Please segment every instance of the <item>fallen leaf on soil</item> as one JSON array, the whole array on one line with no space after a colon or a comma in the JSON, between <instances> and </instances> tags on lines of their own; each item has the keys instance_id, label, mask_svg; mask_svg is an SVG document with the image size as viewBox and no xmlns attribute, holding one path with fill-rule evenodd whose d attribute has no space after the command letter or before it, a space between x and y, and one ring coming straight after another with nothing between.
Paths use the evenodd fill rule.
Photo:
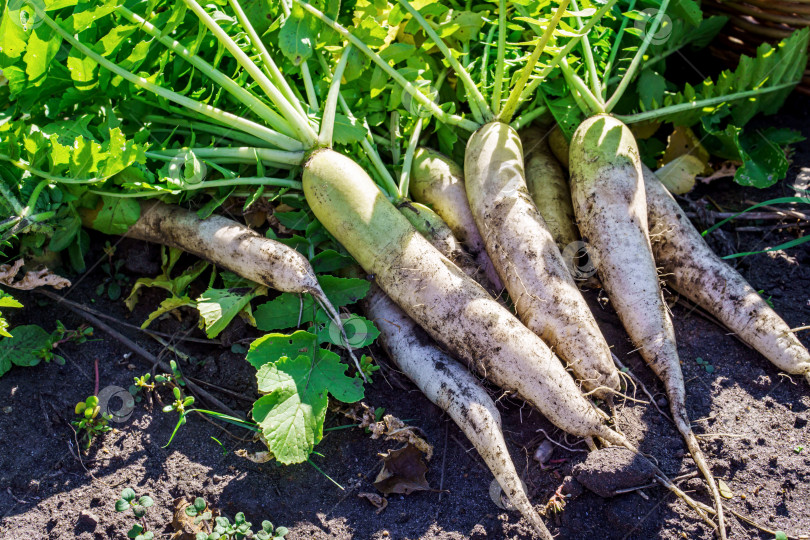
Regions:
<instances>
[{"instance_id":1,"label":"fallen leaf on soil","mask_svg":"<svg viewBox=\"0 0 810 540\"><path fill-rule=\"evenodd\" d=\"M208 533L212 532L204 521L195 524L195 517L189 516L186 512L186 508L193 505L194 498L179 497L174 500L174 511L172 525L175 531L170 538L173 540L195 540L197 533L203 532ZM220 514L218 509L207 507L207 510L212 512L212 517L211 521Z\"/></svg>"},{"instance_id":2,"label":"fallen leaf on soil","mask_svg":"<svg viewBox=\"0 0 810 540\"><path fill-rule=\"evenodd\" d=\"M237 449L234 453L238 456L249 460L255 463L259 464L267 462L273 459L274 457L272 453L268 451L261 451L253 453L247 451L243 449Z\"/></svg>"},{"instance_id":3,"label":"fallen leaf on soil","mask_svg":"<svg viewBox=\"0 0 810 540\"><path fill-rule=\"evenodd\" d=\"M372 493L363 492L358 494L358 497L367 499L370 503L376 507L377 509L375 513L379 514L384 511L388 504L388 500L387 499L376 494Z\"/></svg>"},{"instance_id":4,"label":"fallen leaf on soil","mask_svg":"<svg viewBox=\"0 0 810 540\"><path fill-rule=\"evenodd\" d=\"M22 279L15 282L15 278L24 264L24 260L20 259L13 264L0 265L0 284L22 290L29 290L48 285L56 289L61 289L71 285L70 281L53 273L47 268L35 271L26 272Z\"/></svg>"},{"instance_id":5,"label":"fallen leaf on soil","mask_svg":"<svg viewBox=\"0 0 810 540\"><path fill-rule=\"evenodd\" d=\"M404 447L381 455L384 461L383 467L374 482L374 487L384 494L397 493L406 495L416 491L429 490L431 489L425 477L428 468L422 459L423 453L412 444L408 444Z\"/></svg>"},{"instance_id":6,"label":"fallen leaf on soil","mask_svg":"<svg viewBox=\"0 0 810 540\"><path fill-rule=\"evenodd\" d=\"M734 495L729 487L722 479L718 479L718 489L721 496L727 499L732 499Z\"/></svg>"},{"instance_id":7,"label":"fallen leaf on soil","mask_svg":"<svg viewBox=\"0 0 810 540\"><path fill-rule=\"evenodd\" d=\"M364 403L360 402L346 409L339 406L334 409L358 423L359 428L367 428L372 433L371 438L376 439L382 436L387 440L393 440L412 445L425 454L426 460L430 461L433 454L433 447L415 432L418 428L411 426L407 426L400 420L392 415L385 415L380 422L376 421L375 410Z\"/></svg>"}]
</instances>

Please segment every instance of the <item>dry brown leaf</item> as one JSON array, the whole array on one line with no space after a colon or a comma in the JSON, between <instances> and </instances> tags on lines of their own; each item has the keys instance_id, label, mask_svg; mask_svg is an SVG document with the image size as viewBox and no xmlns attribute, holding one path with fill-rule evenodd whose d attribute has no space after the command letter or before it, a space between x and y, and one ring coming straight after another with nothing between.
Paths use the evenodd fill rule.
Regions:
<instances>
[{"instance_id":1,"label":"dry brown leaf","mask_svg":"<svg viewBox=\"0 0 810 540\"><path fill-rule=\"evenodd\" d=\"M243 449L237 449L235 452L236 455L258 464L264 463L269 461L273 459L274 457L272 453L268 451L261 451L253 453L247 451Z\"/></svg>"},{"instance_id":2,"label":"dry brown leaf","mask_svg":"<svg viewBox=\"0 0 810 540\"><path fill-rule=\"evenodd\" d=\"M720 178L733 177L736 173L738 165L731 161L727 161L722 163L720 167L709 176L701 177L700 176L700 180L704 183L709 183Z\"/></svg>"},{"instance_id":3,"label":"dry brown leaf","mask_svg":"<svg viewBox=\"0 0 810 540\"><path fill-rule=\"evenodd\" d=\"M377 422L374 409L361 402L348 409L338 407L337 410L354 421L358 422L358 427L370 429L372 439L383 437L387 440L392 440L413 445L423 453L428 461L432 458L434 448L415 432L419 429L406 424L392 415L385 415L381 421Z\"/></svg>"},{"instance_id":4,"label":"dry brown leaf","mask_svg":"<svg viewBox=\"0 0 810 540\"><path fill-rule=\"evenodd\" d=\"M71 285L70 281L52 272L46 268L39 270L26 272L22 279L15 281L14 280L24 264L24 260L20 259L11 264L0 265L0 284L13 288L21 290L30 290L44 286L50 286L56 289L62 289Z\"/></svg>"},{"instance_id":5,"label":"dry brown leaf","mask_svg":"<svg viewBox=\"0 0 810 540\"><path fill-rule=\"evenodd\" d=\"M370 503L376 507L377 509L375 513L378 514L382 513L388 505L388 500L385 498L373 493L363 492L358 494L358 497L367 499Z\"/></svg>"},{"instance_id":6,"label":"dry brown leaf","mask_svg":"<svg viewBox=\"0 0 810 540\"><path fill-rule=\"evenodd\" d=\"M386 454L381 454L384 464L382 469L374 481L375 488L387 495L391 493L405 494L406 495L416 491L431 490L425 476L428 469L422 459L423 453L412 444L407 444L406 446L397 450L390 451Z\"/></svg>"},{"instance_id":7,"label":"dry brown leaf","mask_svg":"<svg viewBox=\"0 0 810 540\"><path fill-rule=\"evenodd\" d=\"M198 532L211 533L212 531L209 525L220 513L218 509L207 507L207 510L212 511L212 519L207 522L203 521L195 524L195 517L189 516L185 511L187 507L192 506L194 502L194 498L179 497L174 500L174 511L172 525L175 532L171 535L171 540L195 540Z\"/></svg>"}]
</instances>

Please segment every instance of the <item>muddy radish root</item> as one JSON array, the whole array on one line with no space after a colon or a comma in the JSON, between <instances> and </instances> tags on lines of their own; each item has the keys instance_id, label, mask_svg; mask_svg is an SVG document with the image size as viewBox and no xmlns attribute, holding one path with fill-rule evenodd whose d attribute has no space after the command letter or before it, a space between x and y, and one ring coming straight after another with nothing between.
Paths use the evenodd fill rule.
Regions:
<instances>
[{"instance_id":1,"label":"muddy radish root","mask_svg":"<svg viewBox=\"0 0 810 540\"><path fill-rule=\"evenodd\" d=\"M674 289L706 310L780 369L791 374L803 376L810 384L810 353L801 343L787 324L740 274L714 253L674 199L652 171L644 167L643 172L646 191L651 244L655 260Z\"/></svg>"},{"instance_id":2,"label":"muddy radish root","mask_svg":"<svg viewBox=\"0 0 810 540\"><path fill-rule=\"evenodd\" d=\"M685 404L686 392L677 349L673 324L663 298L649 240L645 191L637 145L628 127L610 115L596 115L584 121L578 128L571 142L570 153L572 202L582 236L597 256L597 271L610 300L630 337L644 359L664 384L674 421L697 465L707 482L716 507L720 537L724 540L726 535L719 491L711 471L692 431Z\"/></svg>"},{"instance_id":3,"label":"muddy radish root","mask_svg":"<svg viewBox=\"0 0 810 540\"><path fill-rule=\"evenodd\" d=\"M583 437L601 437L615 444L626 444L625 438L604 424L593 406L583 396L559 360L543 342L479 285L433 247L383 195L365 171L352 160L329 150L318 150L311 155L304 168L303 185L307 202L320 222L349 252L367 273L374 274L376 282L402 309L446 349L497 385L515 392L534 406L553 423L569 433Z\"/></svg>"},{"instance_id":4,"label":"muddy radish root","mask_svg":"<svg viewBox=\"0 0 810 540\"><path fill-rule=\"evenodd\" d=\"M500 415L491 398L467 369L438 348L419 326L411 319L377 286L373 286L363 303L367 315L379 329L382 344L391 359L401 371L413 381L429 400L448 413L472 443L512 503L531 524L543 540L552 540L551 535L524 491L502 433Z\"/></svg>"},{"instance_id":5,"label":"muddy radish root","mask_svg":"<svg viewBox=\"0 0 810 540\"><path fill-rule=\"evenodd\" d=\"M339 314L329 301L319 284L312 268L307 259L295 250L279 242L266 238L249 228L231 219L216 215L201 220L195 212L176 206L154 201L141 203L140 219L125 233L127 237L177 248L207 260L244 278L279 291L311 295L323 308L343 333L344 342L348 343ZM98 211L97 210L83 210L82 221L85 226L93 228ZM349 347L349 352L359 369L359 363Z\"/></svg>"},{"instance_id":6,"label":"muddy radish root","mask_svg":"<svg viewBox=\"0 0 810 540\"><path fill-rule=\"evenodd\" d=\"M465 182L470 207L491 259L508 291L520 318L527 327L543 339L570 367L585 389L603 399L610 400L620 386L620 380L607 344L588 306L577 287L543 218L538 212L528 192L524 175L522 146L517 132L506 123L493 122L478 129L468 141L465 160Z\"/></svg>"},{"instance_id":7,"label":"muddy radish root","mask_svg":"<svg viewBox=\"0 0 810 540\"><path fill-rule=\"evenodd\" d=\"M458 240L464 245L480 267L498 294L503 290L503 285L487 253L482 239L469 208L464 182L464 175L461 167L449 158L438 152L427 148L418 148L415 153L411 170L410 193L414 200L430 207L443 219Z\"/></svg>"},{"instance_id":8,"label":"muddy radish root","mask_svg":"<svg viewBox=\"0 0 810 540\"><path fill-rule=\"evenodd\" d=\"M565 173L549 148L546 134L539 127L528 127L520 131L520 136L525 155L524 159L526 182L529 193L537 209L542 216L558 247L562 251L570 244L579 240L579 232L576 226L569 185Z\"/></svg>"},{"instance_id":9,"label":"muddy radish root","mask_svg":"<svg viewBox=\"0 0 810 540\"><path fill-rule=\"evenodd\" d=\"M448 226L439 215L423 204L410 202L403 202L398 205L401 212L414 227L418 231L442 254L458 266L462 271L480 284L494 297L498 297L500 293L489 280L484 271L464 248Z\"/></svg>"}]
</instances>

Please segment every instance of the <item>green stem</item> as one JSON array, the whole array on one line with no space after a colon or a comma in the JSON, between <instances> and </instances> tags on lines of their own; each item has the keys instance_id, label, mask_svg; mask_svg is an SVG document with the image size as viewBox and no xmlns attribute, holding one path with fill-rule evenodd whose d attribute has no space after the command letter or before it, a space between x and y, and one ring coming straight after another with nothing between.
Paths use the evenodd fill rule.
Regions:
<instances>
[{"instance_id":1,"label":"green stem","mask_svg":"<svg viewBox=\"0 0 810 540\"><path fill-rule=\"evenodd\" d=\"M599 78L597 72L597 68L594 59L588 35L588 33L584 33L581 42L583 53L583 58L587 67L592 91L595 96L599 96L600 100L602 97L602 91ZM581 18L577 15L575 18L579 29L581 32L584 26ZM574 10L579 12L579 7L576 0L571 0Z\"/></svg>"},{"instance_id":2,"label":"green stem","mask_svg":"<svg viewBox=\"0 0 810 540\"><path fill-rule=\"evenodd\" d=\"M520 101L520 98L539 59L553 33L557 26L567 7L569 0L562 0L548 25L535 46L534 50L521 71L520 78L513 88L503 109L498 116L498 120L504 123L510 123Z\"/></svg>"},{"instance_id":3,"label":"green stem","mask_svg":"<svg viewBox=\"0 0 810 540\"><path fill-rule=\"evenodd\" d=\"M148 115L142 120L146 123L155 123L189 128L191 134L195 130L216 135L221 138L229 139L235 142L257 147L267 144L267 141L252 136L239 131L213 124L197 121L192 121L169 117L165 117L152 115ZM151 131L156 131L164 128L158 128ZM167 132L173 130L166 128Z\"/></svg>"},{"instance_id":4,"label":"green stem","mask_svg":"<svg viewBox=\"0 0 810 540\"><path fill-rule=\"evenodd\" d=\"M484 119L480 109L477 105L474 99L472 99L469 93L465 90L467 97L467 101L470 107L471 112L475 121L480 124L484 124ZM472 65L469 61L469 43L464 43L463 47L463 51L464 57L468 60L467 65ZM482 84L482 90L484 88Z\"/></svg>"},{"instance_id":5,"label":"green stem","mask_svg":"<svg viewBox=\"0 0 810 540\"><path fill-rule=\"evenodd\" d=\"M159 96L199 113L212 118L222 123L251 134L255 135L278 147L278 133L259 124L197 101L157 85L122 68L98 54L68 33L39 7L35 2L31 6L44 23L50 27L66 41L86 56L92 59L106 69L134 84ZM300 147L292 150L303 149Z\"/></svg>"},{"instance_id":6,"label":"green stem","mask_svg":"<svg viewBox=\"0 0 810 540\"><path fill-rule=\"evenodd\" d=\"M24 210L24 208L20 202L17 198L8 188L0 177L0 193L12 208L15 214L21 216ZM9 156L0 155L0 159L5 159L10 160Z\"/></svg>"},{"instance_id":7,"label":"green stem","mask_svg":"<svg viewBox=\"0 0 810 540\"><path fill-rule=\"evenodd\" d=\"M21 215L24 218L28 216L33 208L34 208L43 189L50 184L50 180L42 180L36 185L29 198L26 207Z\"/></svg>"},{"instance_id":8,"label":"green stem","mask_svg":"<svg viewBox=\"0 0 810 540\"><path fill-rule=\"evenodd\" d=\"M170 160L179 155L191 153L202 159L215 159L219 158L236 159L246 163L255 163L257 157L263 161L275 165L301 166L305 157L305 152L287 152L262 148L244 147L217 147L207 148L189 148L147 151L146 156L155 159Z\"/></svg>"},{"instance_id":9,"label":"green stem","mask_svg":"<svg viewBox=\"0 0 810 540\"><path fill-rule=\"evenodd\" d=\"M408 0L398 0L401 5L413 16L440 51L445 59L454 70L464 86L467 93L478 106L486 122L492 121L495 117L492 111L486 104L486 100L473 81L470 75L464 67L458 62L442 39L433 28L411 4ZM501 0L502 3L506 0Z\"/></svg>"},{"instance_id":10,"label":"green stem","mask_svg":"<svg viewBox=\"0 0 810 540\"><path fill-rule=\"evenodd\" d=\"M419 144L419 138L421 134L423 119L420 117L416 122L412 133L409 140L400 175L400 181L398 191L400 198L407 198L409 191L409 183L411 168L415 151Z\"/></svg>"},{"instance_id":11,"label":"green stem","mask_svg":"<svg viewBox=\"0 0 810 540\"><path fill-rule=\"evenodd\" d=\"M343 75L351 50L351 43L345 47L345 48L335 69L329 89L321 121L321 130L319 136L319 144L325 147L332 147L332 142L337 105L337 101L340 90L341 82Z\"/></svg>"},{"instance_id":12,"label":"green stem","mask_svg":"<svg viewBox=\"0 0 810 540\"><path fill-rule=\"evenodd\" d=\"M302 189L302 183L298 181L288 179L249 177L237 177L239 178L217 180L201 182L196 184L186 184L182 186L163 187L166 191L151 191L129 192L116 191L112 192L103 190L88 189L88 192L100 195L119 198L134 198L160 196L166 194L167 191L194 191L203 189L236 186L267 186L289 188L300 190Z\"/></svg>"},{"instance_id":13,"label":"green stem","mask_svg":"<svg viewBox=\"0 0 810 540\"><path fill-rule=\"evenodd\" d=\"M81 179L59 177L51 175L46 172L32 167L23 161L19 160L15 160L9 156L4 154L0 154L0 160L5 160L16 167L33 175L44 179L51 182L66 184L88 184L101 182L106 180L108 177ZM25 208L20 207L20 212L24 212Z\"/></svg>"},{"instance_id":14,"label":"green stem","mask_svg":"<svg viewBox=\"0 0 810 540\"><path fill-rule=\"evenodd\" d=\"M444 111L433 101L426 96L377 54L372 51L360 40L340 24L332 20L305 0L294 0L306 10L343 37L369 58L405 90L413 99L426 108L440 121L446 124L456 126L472 132L478 129L481 125L462 117L448 114Z\"/></svg>"},{"instance_id":15,"label":"green stem","mask_svg":"<svg viewBox=\"0 0 810 540\"><path fill-rule=\"evenodd\" d=\"M292 89L270 55L265 47L263 42L244 12L238 0L229 0L229 3L237 16L241 26L247 33L254 48L259 54L263 65L267 70L274 83L289 102L303 118L306 118L306 113Z\"/></svg>"},{"instance_id":16,"label":"green stem","mask_svg":"<svg viewBox=\"0 0 810 540\"><path fill-rule=\"evenodd\" d=\"M568 84L576 90L580 94L580 98L583 100L590 110L586 114L591 115L605 112L605 106L601 99L593 94L584 82L568 65L567 60L562 59L560 65L561 69Z\"/></svg>"},{"instance_id":17,"label":"green stem","mask_svg":"<svg viewBox=\"0 0 810 540\"><path fill-rule=\"evenodd\" d=\"M605 94L610 83L610 74L619 51L620 45L627 26L630 20L629 17L622 17L622 21L619 29L613 43L610 54L606 63L603 81L603 98L607 99ZM628 11L634 11L636 0L630 0L628 7Z\"/></svg>"},{"instance_id":18,"label":"green stem","mask_svg":"<svg viewBox=\"0 0 810 540\"><path fill-rule=\"evenodd\" d=\"M660 118L670 114L676 114L701 108L708 107L736 100L760 97L765 93L770 93L792 87L802 81L798 80L793 82L780 84L770 87L757 89L685 103L669 106L646 112L624 115L615 115L616 118L627 124L659 119Z\"/></svg>"},{"instance_id":19,"label":"green stem","mask_svg":"<svg viewBox=\"0 0 810 540\"><path fill-rule=\"evenodd\" d=\"M487 35L482 58L481 81L481 86L482 90L486 91L488 71L487 67L488 63L492 40L494 39L494 34L496 30L496 25L491 25Z\"/></svg>"},{"instance_id":20,"label":"green stem","mask_svg":"<svg viewBox=\"0 0 810 540\"><path fill-rule=\"evenodd\" d=\"M143 18L124 7L120 6L116 9L128 20L139 25L146 33L155 38L166 47L191 64L209 78L221 86L236 99L247 107L285 137L280 139L278 147L288 149L301 148L301 143L293 138L295 134L286 120L251 93L243 88L229 77L198 56L174 39L166 35L159 29Z\"/></svg>"},{"instance_id":21,"label":"green stem","mask_svg":"<svg viewBox=\"0 0 810 540\"><path fill-rule=\"evenodd\" d=\"M391 159L392 163L398 163L400 158L401 146L399 143L401 139L400 126L399 122L400 120L400 113L396 110L391 113L389 121L389 132L391 147Z\"/></svg>"},{"instance_id":22,"label":"green stem","mask_svg":"<svg viewBox=\"0 0 810 540\"><path fill-rule=\"evenodd\" d=\"M638 68L652 40L655 36L669 4L669 0L662 0L661 5L650 27L644 31L646 32L641 45L634 56L629 67L623 76L615 92L607 102L605 106L605 111L610 112L617 104L633 79Z\"/></svg>"},{"instance_id":23,"label":"green stem","mask_svg":"<svg viewBox=\"0 0 810 540\"><path fill-rule=\"evenodd\" d=\"M372 132L364 118L361 122L355 117L342 94L338 93L338 100L345 116L351 120L363 125L366 131L366 136L360 142L362 148L381 178L383 191L389 197L396 194L398 187L393 177L386 167L373 144ZM318 58L324 73L331 76L331 69L323 56L319 55Z\"/></svg>"},{"instance_id":24,"label":"green stem","mask_svg":"<svg viewBox=\"0 0 810 540\"><path fill-rule=\"evenodd\" d=\"M619 0L609 0L606 4L601 7L589 20L586 24L576 36L571 38L567 44L552 59L541 72L526 88L520 99L525 99L534 94L539 86L551 72L554 68L558 66L561 62L580 41L601 19L604 15Z\"/></svg>"},{"instance_id":25,"label":"green stem","mask_svg":"<svg viewBox=\"0 0 810 540\"><path fill-rule=\"evenodd\" d=\"M493 84L494 84L491 103L491 111L496 115L500 112L501 106L501 98L503 82L505 63L506 33L506 0L499 0L498 46L497 50L496 69Z\"/></svg>"},{"instance_id":26,"label":"green stem","mask_svg":"<svg viewBox=\"0 0 810 540\"><path fill-rule=\"evenodd\" d=\"M510 124L513 129L518 130L527 125L528 125L537 118L544 115L548 112L548 108L545 106L541 106L532 110L521 115Z\"/></svg>"},{"instance_id":27,"label":"green stem","mask_svg":"<svg viewBox=\"0 0 810 540\"><path fill-rule=\"evenodd\" d=\"M320 109L317 96L314 89L314 85L312 79L306 59L301 63L300 67L302 78L304 82L305 90L308 102L311 108L315 111Z\"/></svg>"},{"instance_id":28,"label":"green stem","mask_svg":"<svg viewBox=\"0 0 810 540\"><path fill-rule=\"evenodd\" d=\"M196 0L183 0L199 19L238 62L278 108L298 135L302 143L308 148L314 147L317 143L317 135L309 124L307 118L302 116L265 74L204 9Z\"/></svg>"}]
</instances>

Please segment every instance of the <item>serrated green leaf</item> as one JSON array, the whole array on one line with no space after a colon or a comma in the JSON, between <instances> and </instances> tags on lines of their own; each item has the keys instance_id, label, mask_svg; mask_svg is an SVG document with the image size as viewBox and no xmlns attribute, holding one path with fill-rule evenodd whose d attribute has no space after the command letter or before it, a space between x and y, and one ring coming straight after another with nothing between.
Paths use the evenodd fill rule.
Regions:
<instances>
[{"instance_id":1,"label":"serrated green leaf","mask_svg":"<svg viewBox=\"0 0 810 540\"><path fill-rule=\"evenodd\" d=\"M51 63L59 49L62 40L60 36L54 32L46 25L40 25L33 30L29 38L25 54L22 59L26 65L26 74L30 83L35 86L41 84L44 79L43 75L47 72L49 64Z\"/></svg>"},{"instance_id":2,"label":"serrated green leaf","mask_svg":"<svg viewBox=\"0 0 810 540\"><path fill-rule=\"evenodd\" d=\"M347 337L348 343L354 350L368 346L374 342L380 333L372 321L358 315L353 314L345 318L341 318ZM324 322L316 322L316 326L318 343L328 343L339 346L346 347L338 327L331 321Z\"/></svg>"},{"instance_id":3,"label":"serrated green leaf","mask_svg":"<svg viewBox=\"0 0 810 540\"><path fill-rule=\"evenodd\" d=\"M285 21L279 33L278 43L282 53L297 66L311 57L313 52L319 30L321 25L319 20L305 12L299 4L293 2L291 12Z\"/></svg>"},{"instance_id":4,"label":"serrated green leaf","mask_svg":"<svg viewBox=\"0 0 810 540\"><path fill-rule=\"evenodd\" d=\"M151 313L141 326L144 329L148 327L155 319L164 314L184 306L188 306L193 307L197 304L187 296L183 296L181 297L171 297L162 301L156 310Z\"/></svg>"},{"instance_id":5,"label":"serrated green leaf","mask_svg":"<svg viewBox=\"0 0 810 540\"><path fill-rule=\"evenodd\" d=\"M295 230L300 231L305 230L312 219L306 211L292 211L290 212L278 212L273 214L279 221L282 225L291 230Z\"/></svg>"},{"instance_id":6,"label":"serrated green leaf","mask_svg":"<svg viewBox=\"0 0 810 540\"><path fill-rule=\"evenodd\" d=\"M0 308L5 308L9 307L14 308L22 308L23 306L19 301L9 294L1 290L0 291Z\"/></svg>"},{"instance_id":7,"label":"serrated green leaf","mask_svg":"<svg viewBox=\"0 0 810 540\"><path fill-rule=\"evenodd\" d=\"M135 200L127 198L101 196L103 205L93 223L93 228L106 234L122 235L126 233L130 227L136 223L140 216L140 204Z\"/></svg>"},{"instance_id":8,"label":"serrated green leaf","mask_svg":"<svg viewBox=\"0 0 810 540\"><path fill-rule=\"evenodd\" d=\"M254 404L253 418L260 425L265 443L278 461L284 464L299 463L306 460L316 444L323 438L323 423L330 393L337 399L346 402L355 402L363 398L362 379L345 376L347 365L340 362L340 357L335 353L321 349L314 360L311 355L301 355L293 359L283 357L277 361L263 365L257 373L258 390L265 395Z\"/></svg>"},{"instance_id":9,"label":"serrated green leaf","mask_svg":"<svg viewBox=\"0 0 810 540\"><path fill-rule=\"evenodd\" d=\"M274 362L282 357L290 357L295 358L301 355L313 356L318 344L316 335L303 331L297 331L290 335L274 333L268 334L253 341L250 346L246 360L257 369L270 362Z\"/></svg>"},{"instance_id":10,"label":"serrated green leaf","mask_svg":"<svg viewBox=\"0 0 810 540\"><path fill-rule=\"evenodd\" d=\"M346 267L354 263L353 259L349 256L343 255L332 249L327 249L318 254L310 260L310 263L316 273L329 273Z\"/></svg>"},{"instance_id":11,"label":"serrated green leaf","mask_svg":"<svg viewBox=\"0 0 810 540\"><path fill-rule=\"evenodd\" d=\"M264 331L273 331L296 327L300 324L312 322L315 316L315 303L309 295L300 296L290 293L283 293L273 300L260 305L255 312L257 328ZM331 303L337 308L354 303L363 298L368 292L370 285L366 280L354 278L342 278L326 275L318 278L323 289Z\"/></svg>"},{"instance_id":12,"label":"serrated green leaf","mask_svg":"<svg viewBox=\"0 0 810 540\"><path fill-rule=\"evenodd\" d=\"M249 290L209 289L196 299L197 308L200 313L201 323L204 327L208 338L213 338L223 331L227 326L252 299L259 295L266 294L266 287L257 287Z\"/></svg>"}]
</instances>

